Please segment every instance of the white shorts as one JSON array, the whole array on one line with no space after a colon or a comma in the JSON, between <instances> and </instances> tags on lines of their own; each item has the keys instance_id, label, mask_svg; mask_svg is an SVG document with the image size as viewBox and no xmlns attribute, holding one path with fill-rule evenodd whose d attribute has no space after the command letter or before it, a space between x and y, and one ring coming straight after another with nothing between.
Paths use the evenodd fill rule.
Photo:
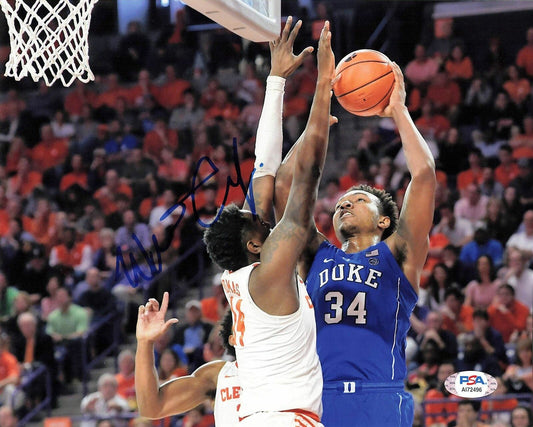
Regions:
<instances>
[{"instance_id":1,"label":"white shorts","mask_svg":"<svg viewBox=\"0 0 533 427\"><path fill-rule=\"evenodd\" d=\"M325 427L319 422L307 415L294 412L259 412L242 419L239 423L239 427L308 427Z\"/></svg>"}]
</instances>

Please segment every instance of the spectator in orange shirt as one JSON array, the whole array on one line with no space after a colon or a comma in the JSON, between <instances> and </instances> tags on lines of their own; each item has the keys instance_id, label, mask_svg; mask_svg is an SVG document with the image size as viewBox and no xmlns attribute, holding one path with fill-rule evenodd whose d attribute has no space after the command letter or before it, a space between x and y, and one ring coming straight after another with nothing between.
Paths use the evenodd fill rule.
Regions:
<instances>
[{"instance_id":1,"label":"spectator in orange shirt","mask_svg":"<svg viewBox=\"0 0 533 427\"><path fill-rule=\"evenodd\" d=\"M175 157L173 151L170 147L163 147L161 151L161 163L159 166L157 173L158 177L172 183L185 183L188 181L190 168L188 162L183 159Z\"/></svg>"},{"instance_id":2,"label":"spectator in orange shirt","mask_svg":"<svg viewBox=\"0 0 533 427\"><path fill-rule=\"evenodd\" d=\"M49 262L52 267L59 265L64 267L68 270L73 271L76 276L81 278L92 265L92 251L91 246L81 241L77 241L76 229L70 226L66 226L63 231L61 238L61 244L55 246L51 249Z\"/></svg>"},{"instance_id":3,"label":"spectator in orange shirt","mask_svg":"<svg viewBox=\"0 0 533 427\"><path fill-rule=\"evenodd\" d=\"M466 170L461 172L457 175L457 189L463 192L471 184L480 184L483 174L483 157L481 152L477 147L471 149L468 155L468 162L470 167Z\"/></svg>"},{"instance_id":4,"label":"spectator in orange shirt","mask_svg":"<svg viewBox=\"0 0 533 427\"><path fill-rule=\"evenodd\" d=\"M145 96L151 96L158 100L158 96L160 92L159 88L152 83L150 78L150 74L148 70L143 69L139 71L138 77L137 84L131 88L127 90L126 97L130 105L137 107L139 107L143 104L143 100Z\"/></svg>"},{"instance_id":5,"label":"spectator in orange shirt","mask_svg":"<svg viewBox=\"0 0 533 427\"><path fill-rule=\"evenodd\" d=\"M206 120L213 119L219 116L223 117L225 119L236 121L239 117L240 113L239 108L228 100L228 94L225 89L220 88L216 90L213 105L206 111L205 118Z\"/></svg>"},{"instance_id":6,"label":"spectator in orange shirt","mask_svg":"<svg viewBox=\"0 0 533 427\"><path fill-rule=\"evenodd\" d=\"M136 409L135 394L135 379L134 375L135 371L135 357L132 351L128 349L125 349L120 352L118 356L118 366L119 372L115 376L118 385L117 388L117 394L124 398L128 403L132 409Z\"/></svg>"},{"instance_id":7,"label":"spectator in orange shirt","mask_svg":"<svg viewBox=\"0 0 533 427\"><path fill-rule=\"evenodd\" d=\"M304 58L302 63L302 67L294 74L294 78L297 83L298 89L298 94L304 97L308 100L311 100L315 92L316 81L317 77L318 71L315 61L315 57L313 55L309 55Z\"/></svg>"},{"instance_id":8,"label":"spectator in orange shirt","mask_svg":"<svg viewBox=\"0 0 533 427\"><path fill-rule=\"evenodd\" d=\"M199 103L204 109L208 109L212 107L215 102L216 94L220 87L219 81L215 78L211 78L208 82L206 87L203 90L201 94Z\"/></svg>"},{"instance_id":9,"label":"spectator in orange shirt","mask_svg":"<svg viewBox=\"0 0 533 427\"><path fill-rule=\"evenodd\" d=\"M530 96L531 86L529 80L521 76L520 71L516 65L510 65L507 69L507 73L508 79L504 82L503 87L508 94L510 98L510 100L516 104L516 106L522 109L524 108L527 100Z\"/></svg>"},{"instance_id":10,"label":"spectator in orange shirt","mask_svg":"<svg viewBox=\"0 0 533 427\"><path fill-rule=\"evenodd\" d=\"M20 380L20 370L18 362L15 356L9 352L9 337L4 333L0 333L0 404L12 406L12 399L16 386ZM16 402L15 403L15 408L19 408L25 398L19 394Z\"/></svg>"},{"instance_id":11,"label":"spectator in orange shirt","mask_svg":"<svg viewBox=\"0 0 533 427\"><path fill-rule=\"evenodd\" d=\"M41 127L41 141L32 150L32 154L33 168L38 171L42 172L50 168L60 165L67 157L69 148L68 143L65 139L61 139L55 138L51 125L46 124Z\"/></svg>"},{"instance_id":12,"label":"spectator in orange shirt","mask_svg":"<svg viewBox=\"0 0 533 427\"><path fill-rule=\"evenodd\" d=\"M360 168L359 161L357 155L350 155L347 160L346 167L346 173L339 178L340 187L340 191L346 191L347 189L360 184L366 184L367 182Z\"/></svg>"},{"instance_id":13,"label":"spectator in orange shirt","mask_svg":"<svg viewBox=\"0 0 533 427\"><path fill-rule=\"evenodd\" d=\"M117 99L123 97L128 98L126 90L119 85L119 78L117 74L111 73L105 78L105 82L106 90L97 95L93 105L95 108L99 108L105 106L113 108L116 103Z\"/></svg>"},{"instance_id":14,"label":"spectator in orange shirt","mask_svg":"<svg viewBox=\"0 0 533 427\"><path fill-rule=\"evenodd\" d=\"M91 105L95 102L96 98L96 94L89 90L88 91L87 85L79 80L76 80L74 89L69 92L65 97L64 104L64 108L72 120L76 121L82 115L83 107L87 104Z\"/></svg>"},{"instance_id":15,"label":"spectator in orange shirt","mask_svg":"<svg viewBox=\"0 0 533 427\"><path fill-rule=\"evenodd\" d=\"M53 234L55 229L56 219L56 213L52 212L50 202L48 199L43 197L37 200L37 204L34 215L33 221L31 224L31 229L27 230L25 225L25 230L30 232L36 239L40 243L46 246L50 244L51 240L53 240Z\"/></svg>"},{"instance_id":16,"label":"spectator in orange shirt","mask_svg":"<svg viewBox=\"0 0 533 427\"><path fill-rule=\"evenodd\" d=\"M116 211L117 211L116 199L119 194L123 194L131 200L133 193L130 187L125 184L120 182L119 176L116 170L111 169L106 172L105 179L106 184L95 192L94 197L99 203L103 213L107 216Z\"/></svg>"},{"instance_id":17,"label":"spectator in orange shirt","mask_svg":"<svg viewBox=\"0 0 533 427\"><path fill-rule=\"evenodd\" d=\"M101 230L105 227L105 216L98 211L97 211L92 214L91 223L91 231L86 233L84 239L84 243L88 244L91 248L94 253L103 246L100 238L100 234Z\"/></svg>"},{"instance_id":18,"label":"spectator in orange shirt","mask_svg":"<svg viewBox=\"0 0 533 427\"><path fill-rule=\"evenodd\" d=\"M15 136L11 141L5 158L5 170L8 174L17 172L18 168L18 164L21 157L27 157L31 158L31 150L27 147L23 138L19 136Z\"/></svg>"},{"instance_id":19,"label":"spectator in orange shirt","mask_svg":"<svg viewBox=\"0 0 533 427\"><path fill-rule=\"evenodd\" d=\"M519 50L516 60L516 64L524 70L529 78L533 78L533 27L528 28L526 35L527 44Z\"/></svg>"},{"instance_id":20,"label":"spectator in orange shirt","mask_svg":"<svg viewBox=\"0 0 533 427\"><path fill-rule=\"evenodd\" d=\"M454 81L458 83L463 90L463 94L466 90L467 85L473 76L473 65L469 56L465 56L462 45L461 44L457 44L452 47L450 56L445 63L445 69L449 77Z\"/></svg>"},{"instance_id":21,"label":"spectator in orange shirt","mask_svg":"<svg viewBox=\"0 0 533 427\"><path fill-rule=\"evenodd\" d=\"M307 98L298 93L298 88L295 81L292 79L287 79L285 86L285 93L283 103L283 126L293 141L295 141L299 136L303 127L303 118L309 110L309 102Z\"/></svg>"},{"instance_id":22,"label":"spectator in orange shirt","mask_svg":"<svg viewBox=\"0 0 533 427\"><path fill-rule=\"evenodd\" d=\"M464 300L464 296L462 290L456 286L450 286L445 293L445 304L442 310L443 318L443 324L442 328L455 334L456 336L462 333L473 331L473 308L463 304Z\"/></svg>"},{"instance_id":23,"label":"spectator in orange shirt","mask_svg":"<svg viewBox=\"0 0 533 427\"><path fill-rule=\"evenodd\" d=\"M159 367L158 372L159 380L160 384L172 379L187 375L187 367L183 363L180 358L175 351L170 348L167 348L162 351L159 361Z\"/></svg>"},{"instance_id":24,"label":"spectator in orange shirt","mask_svg":"<svg viewBox=\"0 0 533 427\"><path fill-rule=\"evenodd\" d=\"M432 102L436 110L440 113L447 114L449 118L457 112L457 108L461 102L462 99L459 85L450 79L445 71L439 71L428 88L426 98Z\"/></svg>"},{"instance_id":25,"label":"spectator in orange shirt","mask_svg":"<svg viewBox=\"0 0 533 427\"><path fill-rule=\"evenodd\" d=\"M500 182L506 188L512 180L518 175L518 167L514 161L512 154L513 151L511 146L509 144L505 144L499 147L498 157L500 163L495 169L495 177L496 181Z\"/></svg>"},{"instance_id":26,"label":"spectator in orange shirt","mask_svg":"<svg viewBox=\"0 0 533 427\"><path fill-rule=\"evenodd\" d=\"M177 78L175 69L173 65L167 65L165 68L165 83L159 87L158 93L156 97L160 105L166 109L170 110L184 103L183 95L184 91L190 88L190 84L187 80L179 79Z\"/></svg>"},{"instance_id":27,"label":"spectator in orange shirt","mask_svg":"<svg viewBox=\"0 0 533 427\"><path fill-rule=\"evenodd\" d=\"M489 314L490 322L492 327L501 333L505 343L508 343L514 331L520 332L526 328L526 322L529 312L528 307L515 299L515 291L513 287L505 283L498 288L497 294L493 302L487 310Z\"/></svg>"},{"instance_id":28,"label":"spectator in orange shirt","mask_svg":"<svg viewBox=\"0 0 533 427\"><path fill-rule=\"evenodd\" d=\"M178 147L178 136L176 131L168 128L167 123L163 118L156 120L154 129L146 134L143 144L143 153L154 160L158 165L161 161L161 151L163 147L167 147L175 152Z\"/></svg>"},{"instance_id":29,"label":"spectator in orange shirt","mask_svg":"<svg viewBox=\"0 0 533 427\"><path fill-rule=\"evenodd\" d=\"M212 296L204 298L199 302L201 303L202 319L209 322L216 323L222 319L227 309L228 304L220 281L221 275L219 273L213 277L212 286Z\"/></svg>"},{"instance_id":30,"label":"spectator in orange shirt","mask_svg":"<svg viewBox=\"0 0 533 427\"><path fill-rule=\"evenodd\" d=\"M76 184L80 186L85 189L88 189L88 179L86 171L85 173L82 157L80 154L73 154L71 161L71 165L72 171L66 174L61 178L60 185L60 191L66 191L70 187Z\"/></svg>"},{"instance_id":31,"label":"spectator in orange shirt","mask_svg":"<svg viewBox=\"0 0 533 427\"><path fill-rule=\"evenodd\" d=\"M455 396L451 395L446 389L444 384L446 379L456 371L452 361L445 361L439 365L437 373L437 386L428 390L424 398L425 406L425 411L426 417L424 426L431 426L438 423L446 423L452 420L457 412L457 402L441 403L431 403L432 400L440 400L450 398L455 398Z\"/></svg>"},{"instance_id":32,"label":"spectator in orange shirt","mask_svg":"<svg viewBox=\"0 0 533 427\"><path fill-rule=\"evenodd\" d=\"M427 100L422 104L422 115L414 122L419 130L425 137L440 140L444 139L450 127L450 122L443 114L435 114L431 101Z\"/></svg>"},{"instance_id":33,"label":"spectator in orange shirt","mask_svg":"<svg viewBox=\"0 0 533 427\"><path fill-rule=\"evenodd\" d=\"M8 195L17 194L24 197L29 195L34 189L42 183L42 174L39 172L30 170L30 160L26 157L21 157L18 163L18 172L8 180L7 191Z\"/></svg>"}]
</instances>

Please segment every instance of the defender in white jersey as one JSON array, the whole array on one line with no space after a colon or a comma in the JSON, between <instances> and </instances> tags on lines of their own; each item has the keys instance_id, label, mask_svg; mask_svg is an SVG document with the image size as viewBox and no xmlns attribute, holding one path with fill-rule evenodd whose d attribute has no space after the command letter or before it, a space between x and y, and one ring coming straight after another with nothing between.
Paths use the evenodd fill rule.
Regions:
<instances>
[{"instance_id":1,"label":"defender in white jersey","mask_svg":"<svg viewBox=\"0 0 533 427\"><path fill-rule=\"evenodd\" d=\"M312 229L314 207L317 197L319 180L323 169L329 136L331 84L334 75L335 61L331 46L331 33L327 21L319 39L317 84L306 129L295 153L294 180L282 218L273 230L263 221L262 212L256 212L254 204L255 194L248 197L250 211L241 210L235 205L224 207L218 218L204 234L207 250L213 261L226 270L221 280L233 314L234 336L242 388L240 417L242 426L293 426L297 425L318 426L321 413L321 370L315 347L315 330L312 307L301 281L297 279L295 269ZM287 24L280 39L270 45L272 50L277 44L287 43L291 46L296 32L289 33ZM255 179L252 188L256 192Z\"/></svg>"},{"instance_id":2,"label":"defender in white jersey","mask_svg":"<svg viewBox=\"0 0 533 427\"><path fill-rule=\"evenodd\" d=\"M318 421L317 415L321 414L321 395L322 381L320 365L316 351L316 332L314 311L302 280L298 278L298 294L299 306L296 312L281 316L272 316L261 309L254 303L248 288L250 274L260 263L254 263L235 272L225 271L222 277L222 283L234 317L235 325L233 339L239 365L240 380L246 385L246 391L243 395L239 415L245 422L247 417L257 412L288 411L305 414Z\"/></svg>"}]
</instances>

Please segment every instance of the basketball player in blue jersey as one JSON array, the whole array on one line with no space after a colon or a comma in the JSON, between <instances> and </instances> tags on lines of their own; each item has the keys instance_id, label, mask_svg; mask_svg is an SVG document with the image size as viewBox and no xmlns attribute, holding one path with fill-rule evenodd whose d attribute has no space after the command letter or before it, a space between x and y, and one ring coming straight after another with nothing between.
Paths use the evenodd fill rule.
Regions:
<instances>
[{"instance_id":1,"label":"basketball player in blue jersey","mask_svg":"<svg viewBox=\"0 0 533 427\"><path fill-rule=\"evenodd\" d=\"M406 374L405 351L406 334L410 326L409 318L416 302L420 276L428 250L428 234L432 225L436 182L434 160L426 143L416 128L405 106L405 89L403 77L399 67L392 63L395 81L389 104L380 115L384 117L392 117L399 131L411 178L400 215L390 195L383 191L364 185L351 188L336 203L333 219L336 235L342 243L342 249L333 246L315 228L299 264L299 274L306 279L307 290L314 306L317 325L317 348L323 371L323 424L327 427L359 426L376 427L412 427L414 411L412 396L403 389ZM276 175L275 196L276 212L283 212L287 192L291 185L293 160L291 151Z\"/></svg>"}]
</instances>

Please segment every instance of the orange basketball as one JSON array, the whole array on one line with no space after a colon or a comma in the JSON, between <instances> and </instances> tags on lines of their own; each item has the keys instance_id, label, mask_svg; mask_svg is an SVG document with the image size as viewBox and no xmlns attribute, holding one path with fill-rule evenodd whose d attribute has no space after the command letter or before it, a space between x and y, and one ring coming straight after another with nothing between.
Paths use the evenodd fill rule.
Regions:
<instances>
[{"instance_id":1,"label":"orange basketball","mask_svg":"<svg viewBox=\"0 0 533 427\"><path fill-rule=\"evenodd\" d=\"M372 116L380 113L388 104L394 83L394 75L387 56L375 50L363 49L352 52L345 56L336 67L336 75L338 79L333 86L334 93L341 106L349 112L359 116Z\"/></svg>"}]
</instances>

